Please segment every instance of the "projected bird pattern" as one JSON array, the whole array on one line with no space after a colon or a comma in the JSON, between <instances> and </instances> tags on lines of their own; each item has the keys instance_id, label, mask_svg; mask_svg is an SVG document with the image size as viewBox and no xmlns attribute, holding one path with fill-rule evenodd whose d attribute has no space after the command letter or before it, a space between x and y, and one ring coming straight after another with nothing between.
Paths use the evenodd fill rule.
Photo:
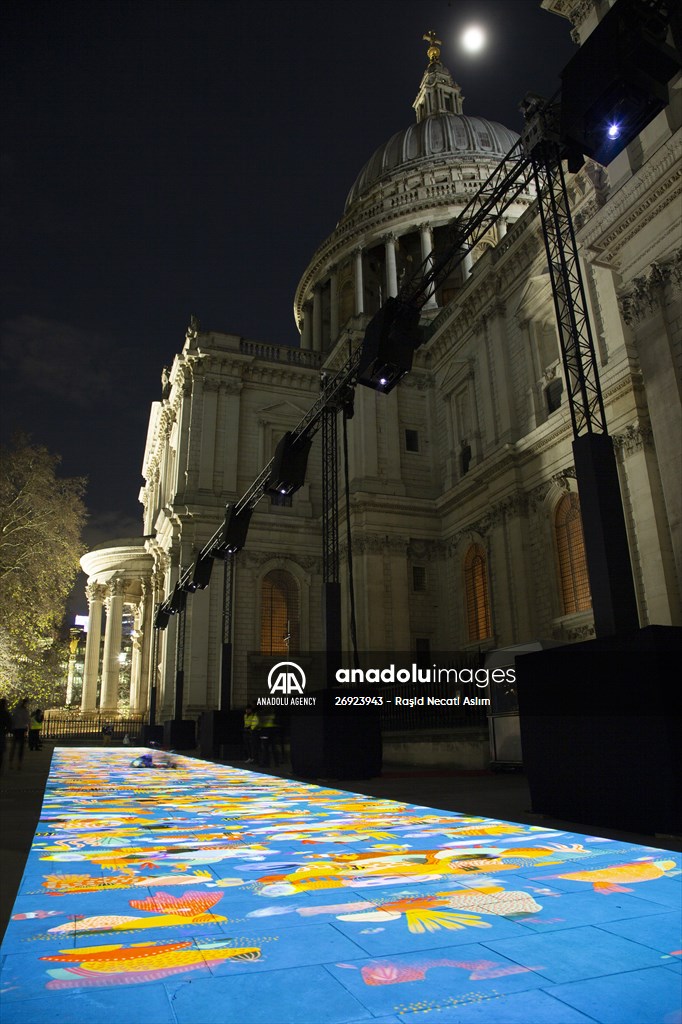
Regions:
<instances>
[{"instance_id":1,"label":"projected bird pattern","mask_svg":"<svg viewBox=\"0 0 682 1024\"><path fill-rule=\"evenodd\" d=\"M106 989L116 993L116 1007L144 1007L147 992L163 1022L251 1021L240 994L250 975L268 973L267 996L261 985L257 1020L269 1020L262 998L272 1001L272 1023L369 1020L368 1014L386 1024L475 1004L481 1020L500 1020L524 999L530 1020L601 1021L595 993L615 977L623 1000L623 1024L641 1019L627 984L637 979L638 1000L651 989L647 1012L675 1019L679 962L680 855L659 849L393 802L179 757L174 772L131 767L140 752L73 748L56 750L40 821L5 941L0 993L4 1022L61 1019L65 1001L93 990L101 1013Z\"/></svg>"}]
</instances>

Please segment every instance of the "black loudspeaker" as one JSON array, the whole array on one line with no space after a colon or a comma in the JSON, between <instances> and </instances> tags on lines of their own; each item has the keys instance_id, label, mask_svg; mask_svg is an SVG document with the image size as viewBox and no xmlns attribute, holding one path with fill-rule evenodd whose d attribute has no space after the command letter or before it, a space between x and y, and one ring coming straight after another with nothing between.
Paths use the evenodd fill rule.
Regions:
<instances>
[{"instance_id":1,"label":"black loudspeaker","mask_svg":"<svg viewBox=\"0 0 682 1024\"><path fill-rule=\"evenodd\" d=\"M652 5L641 0L619 0L605 15L561 73L561 142L576 146L582 153L606 165L640 133L656 114L668 104L668 82L679 69L679 57L666 43L667 18Z\"/></svg>"},{"instance_id":2,"label":"black loudspeaker","mask_svg":"<svg viewBox=\"0 0 682 1024\"><path fill-rule=\"evenodd\" d=\"M390 297L368 324L363 342L358 371L358 383L387 394L412 367L414 351L420 345L419 324L420 313L418 308L407 305L396 298Z\"/></svg>"},{"instance_id":3,"label":"black loudspeaker","mask_svg":"<svg viewBox=\"0 0 682 1024\"><path fill-rule=\"evenodd\" d=\"M234 760L243 756L243 712L237 711L211 711L202 713L199 719L199 745L201 756L208 759L217 759Z\"/></svg>"},{"instance_id":4,"label":"black loudspeaker","mask_svg":"<svg viewBox=\"0 0 682 1024\"><path fill-rule=\"evenodd\" d=\"M273 464L265 488L268 493L290 496L304 484L308 457L312 442L312 439L295 437L292 432L286 432L278 443L273 460Z\"/></svg>"},{"instance_id":5,"label":"black loudspeaker","mask_svg":"<svg viewBox=\"0 0 682 1024\"><path fill-rule=\"evenodd\" d=\"M595 825L648 835L682 835L680 720L676 708L682 628L653 626L629 634L540 651L516 657L516 668L523 757L534 812L587 826Z\"/></svg>"},{"instance_id":6,"label":"black loudspeaker","mask_svg":"<svg viewBox=\"0 0 682 1024\"><path fill-rule=\"evenodd\" d=\"M247 506L238 512L235 505L227 507L222 537L219 544L214 551L222 555L235 553L244 547L253 510Z\"/></svg>"},{"instance_id":7,"label":"black loudspeaker","mask_svg":"<svg viewBox=\"0 0 682 1024\"><path fill-rule=\"evenodd\" d=\"M157 610L154 624L155 628L162 630L167 628L170 620L170 612L160 605Z\"/></svg>"},{"instance_id":8,"label":"black loudspeaker","mask_svg":"<svg viewBox=\"0 0 682 1024\"><path fill-rule=\"evenodd\" d=\"M164 738L164 726L160 724L158 725L144 725L142 732L143 744L148 746L153 744L160 746L163 744Z\"/></svg>"},{"instance_id":9,"label":"black loudspeaker","mask_svg":"<svg viewBox=\"0 0 682 1024\"><path fill-rule=\"evenodd\" d=\"M187 587L189 591L193 592L199 589L206 589L210 582L214 560L212 555L199 555L195 563L193 569L192 578Z\"/></svg>"},{"instance_id":10,"label":"black loudspeaker","mask_svg":"<svg viewBox=\"0 0 682 1024\"><path fill-rule=\"evenodd\" d=\"M169 749L180 751L194 750L196 747L196 723L192 720L169 720L164 723L163 742L165 747Z\"/></svg>"},{"instance_id":11,"label":"black loudspeaker","mask_svg":"<svg viewBox=\"0 0 682 1024\"><path fill-rule=\"evenodd\" d=\"M291 708L290 727L290 745L292 770L295 775L305 778L348 780L373 778L381 774L382 748L379 708L370 706L352 707L336 705L336 697L344 694L341 689L314 692L317 702L314 710L306 708L297 713L296 708Z\"/></svg>"}]
</instances>

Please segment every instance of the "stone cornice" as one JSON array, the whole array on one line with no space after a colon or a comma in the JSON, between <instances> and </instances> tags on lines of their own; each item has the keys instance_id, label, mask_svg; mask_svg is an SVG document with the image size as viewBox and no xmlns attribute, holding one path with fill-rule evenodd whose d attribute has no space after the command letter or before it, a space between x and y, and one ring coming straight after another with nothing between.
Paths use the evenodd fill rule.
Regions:
<instances>
[{"instance_id":1,"label":"stone cornice","mask_svg":"<svg viewBox=\"0 0 682 1024\"><path fill-rule=\"evenodd\" d=\"M654 446L653 437L653 433L649 425L639 422L630 424L624 431L612 436L613 443L617 453L621 453L625 457L629 457L646 448L652 450Z\"/></svg>"},{"instance_id":2,"label":"stone cornice","mask_svg":"<svg viewBox=\"0 0 682 1024\"><path fill-rule=\"evenodd\" d=\"M635 326L662 305L666 287L671 286L678 289L682 286L682 249L679 249L670 260L652 263L646 274L634 278L633 287L619 295L618 302L622 317L629 326Z\"/></svg>"},{"instance_id":3,"label":"stone cornice","mask_svg":"<svg viewBox=\"0 0 682 1024\"><path fill-rule=\"evenodd\" d=\"M406 553L409 545L409 538L385 533L372 533L368 531L359 531L353 534L352 544L353 554L401 553Z\"/></svg>"},{"instance_id":4,"label":"stone cornice","mask_svg":"<svg viewBox=\"0 0 682 1024\"><path fill-rule=\"evenodd\" d=\"M600 260L615 264L623 250L659 212L675 201L679 202L682 191L682 176L680 172L680 161L682 157L682 130L657 150L641 169L625 182L591 218L585 222L577 234L578 241L589 251L594 252Z\"/></svg>"}]
</instances>

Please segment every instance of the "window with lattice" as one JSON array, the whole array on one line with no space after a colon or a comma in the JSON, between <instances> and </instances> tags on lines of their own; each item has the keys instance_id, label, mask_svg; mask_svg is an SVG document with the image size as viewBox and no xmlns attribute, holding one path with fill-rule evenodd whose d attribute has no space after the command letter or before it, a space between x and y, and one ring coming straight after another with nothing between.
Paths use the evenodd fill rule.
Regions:
<instances>
[{"instance_id":1,"label":"window with lattice","mask_svg":"<svg viewBox=\"0 0 682 1024\"><path fill-rule=\"evenodd\" d=\"M562 498L557 507L555 517L555 531L558 557L559 577L563 614L570 614L588 610L592 607L579 498L576 493L569 493Z\"/></svg>"},{"instance_id":2,"label":"window with lattice","mask_svg":"<svg viewBox=\"0 0 682 1024\"><path fill-rule=\"evenodd\" d=\"M299 650L300 634L298 588L293 576L285 570L272 570L262 580L261 623L261 654L288 654Z\"/></svg>"},{"instance_id":3,"label":"window with lattice","mask_svg":"<svg viewBox=\"0 0 682 1024\"><path fill-rule=\"evenodd\" d=\"M425 566L416 565L412 567L413 591L418 592L426 592L427 588L427 575Z\"/></svg>"},{"instance_id":4,"label":"window with lattice","mask_svg":"<svg viewBox=\"0 0 682 1024\"><path fill-rule=\"evenodd\" d=\"M491 614L488 587L486 554L480 544L472 544L465 555L464 568L467 622L468 641L482 640L491 637Z\"/></svg>"}]
</instances>

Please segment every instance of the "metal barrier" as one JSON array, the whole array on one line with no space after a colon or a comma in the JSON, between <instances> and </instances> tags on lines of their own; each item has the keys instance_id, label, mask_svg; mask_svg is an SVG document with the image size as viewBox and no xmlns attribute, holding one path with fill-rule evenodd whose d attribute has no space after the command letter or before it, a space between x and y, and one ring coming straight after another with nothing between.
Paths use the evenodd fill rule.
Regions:
<instances>
[{"instance_id":1,"label":"metal barrier","mask_svg":"<svg viewBox=\"0 0 682 1024\"><path fill-rule=\"evenodd\" d=\"M487 718L489 708L479 691L471 692L467 686L456 692L448 683L434 682L426 684L415 683L385 685L377 688L384 701L381 710L381 722L382 732L468 728L475 727L487 728ZM419 704L406 704L405 700L420 700ZM401 704L394 703L396 696L401 698ZM482 702L465 704L465 700ZM452 703L457 698L460 704Z\"/></svg>"},{"instance_id":2,"label":"metal barrier","mask_svg":"<svg viewBox=\"0 0 682 1024\"><path fill-rule=\"evenodd\" d=\"M65 713L47 711L45 715L42 732L42 738L55 740L78 739L93 741L102 739L104 726L110 727L111 731L107 738L114 741L121 741L127 733L132 741L141 740L145 718L141 715L132 715L125 718L99 713Z\"/></svg>"}]
</instances>

